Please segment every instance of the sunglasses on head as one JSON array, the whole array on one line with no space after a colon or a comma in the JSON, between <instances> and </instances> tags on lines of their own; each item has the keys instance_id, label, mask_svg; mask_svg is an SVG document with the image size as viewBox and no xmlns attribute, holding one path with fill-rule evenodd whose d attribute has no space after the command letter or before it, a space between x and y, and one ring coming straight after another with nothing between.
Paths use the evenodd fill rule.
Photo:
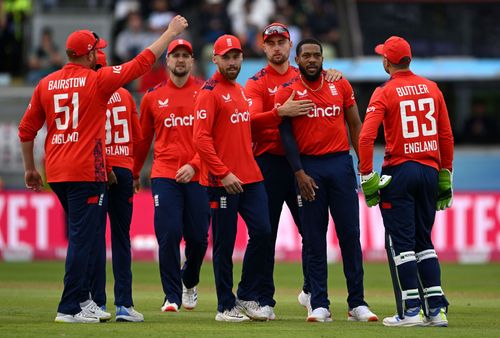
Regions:
<instances>
[{"instance_id":1,"label":"sunglasses on head","mask_svg":"<svg viewBox=\"0 0 500 338\"><path fill-rule=\"evenodd\" d=\"M289 34L289 32L285 27L278 25L274 25L265 29L263 35L267 36L275 34Z\"/></svg>"},{"instance_id":2,"label":"sunglasses on head","mask_svg":"<svg viewBox=\"0 0 500 338\"><path fill-rule=\"evenodd\" d=\"M94 32L92 32L93 35L96 40L95 41L92 47L87 54L88 54L94 50L100 39L98 35Z\"/></svg>"}]
</instances>

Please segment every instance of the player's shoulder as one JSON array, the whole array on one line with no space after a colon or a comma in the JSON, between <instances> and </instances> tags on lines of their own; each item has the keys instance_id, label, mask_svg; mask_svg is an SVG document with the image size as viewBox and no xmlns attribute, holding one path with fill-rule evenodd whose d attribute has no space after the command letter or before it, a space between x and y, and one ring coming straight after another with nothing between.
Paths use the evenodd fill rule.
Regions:
<instances>
[{"instance_id":1,"label":"player's shoulder","mask_svg":"<svg viewBox=\"0 0 500 338\"><path fill-rule=\"evenodd\" d=\"M193 82L193 86L195 86L199 88L201 88L204 84L206 81L202 79L198 78L194 76L192 76Z\"/></svg>"},{"instance_id":2,"label":"player's shoulder","mask_svg":"<svg viewBox=\"0 0 500 338\"><path fill-rule=\"evenodd\" d=\"M297 75L293 77L289 80L287 82L283 83L281 87L284 88L293 87L293 85L297 83L299 79L299 75L297 73Z\"/></svg>"},{"instance_id":3,"label":"player's shoulder","mask_svg":"<svg viewBox=\"0 0 500 338\"><path fill-rule=\"evenodd\" d=\"M212 91L216 88L219 83L219 81L213 78L209 78L211 79L206 80L202 86L201 89L203 91Z\"/></svg>"},{"instance_id":4,"label":"player's shoulder","mask_svg":"<svg viewBox=\"0 0 500 338\"><path fill-rule=\"evenodd\" d=\"M418 75L414 74L415 79L419 79L418 80L417 82L422 83L427 85L433 89L439 89L437 83L425 77Z\"/></svg>"},{"instance_id":5,"label":"player's shoulder","mask_svg":"<svg viewBox=\"0 0 500 338\"><path fill-rule=\"evenodd\" d=\"M166 85L167 81L164 80L153 87L149 88L146 92L146 95L150 93L154 92L163 87Z\"/></svg>"},{"instance_id":6,"label":"player's shoulder","mask_svg":"<svg viewBox=\"0 0 500 338\"><path fill-rule=\"evenodd\" d=\"M267 73L267 70L264 68L261 69L248 79L248 82L256 82L264 78Z\"/></svg>"}]
</instances>

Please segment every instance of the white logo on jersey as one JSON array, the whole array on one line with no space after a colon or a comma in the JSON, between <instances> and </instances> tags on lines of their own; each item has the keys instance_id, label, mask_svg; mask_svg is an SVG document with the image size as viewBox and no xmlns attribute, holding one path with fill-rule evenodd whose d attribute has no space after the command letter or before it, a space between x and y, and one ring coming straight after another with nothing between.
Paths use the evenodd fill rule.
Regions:
<instances>
[{"instance_id":1,"label":"white logo on jersey","mask_svg":"<svg viewBox=\"0 0 500 338\"><path fill-rule=\"evenodd\" d=\"M202 110L197 110L196 114L196 118L199 120L207 118L206 117L206 110L204 109L200 109Z\"/></svg>"},{"instance_id":2,"label":"white logo on jersey","mask_svg":"<svg viewBox=\"0 0 500 338\"><path fill-rule=\"evenodd\" d=\"M337 89L336 88L334 84L329 84L329 87L332 95L334 96L338 95Z\"/></svg>"},{"instance_id":3,"label":"white logo on jersey","mask_svg":"<svg viewBox=\"0 0 500 338\"><path fill-rule=\"evenodd\" d=\"M373 106L369 106L366 111L366 113L369 113L374 111L377 109Z\"/></svg>"},{"instance_id":4,"label":"white logo on jersey","mask_svg":"<svg viewBox=\"0 0 500 338\"><path fill-rule=\"evenodd\" d=\"M299 195L301 194L297 195L297 203L298 207L303 207L303 204L301 195Z\"/></svg>"},{"instance_id":5,"label":"white logo on jersey","mask_svg":"<svg viewBox=\"0 0 500 338\"><path fill-rule=\"evenodd\" d=\"M268 91L270 95L272 95L276 94L276 93L278 89L276 85L274 88L268 88Z\"/></svg>"},{"instance_id":6,"label":"white logo on jersey","mask_svg":"<svg viewBox=\"0 0 500 338\"><path fill-rule=\"evenodd\" d=\"M221 196L220 199L220 203L219 208L224 209L228 208L227 207L227 197L225 196Z\"/></svg>"},{"instance_id":7,"label":"white logo on jersey","mask_svg":"<svg viewBox=\"0 0 500 338\"><path fill-rule=\"evenodd\" d=\"M307 89L305 89L305 90L301 92L302 91L297 91L297 94L300 96L306 96L307 94Z\"/></svg>"},{"instance_id":8,"label":"white logo on jersey","mask_svg":"<svg viewBox=\"0 0 500 338\"><path fill-rule=\"evenodd\" d=\"M231 115L230 119L231 123L235 124L237 123L244 122L248 122L249 120L250 115L248 111L241 113L237 110L239 109L235 109L235 112Z\"/></svg>"},{"instance_id":9,"label":"white logo on jersey","mask_svg":"<svg viewBox=\"0 0 500 338\"><path fill-rule=\"evenodd\" d=\"M159 108L163 108L168 107L169 98L168 100L168 98L163 101L159 100L158 99Z\"/></svg>"},{"instance_id":10,"label":"white logo on jersey","mask_svg":"<svg viewBox=\"0 0 500 338\"><path fill-rule=\"evenodd\" d=\"M341 107L334 105L330 106L332 107L320 108L322 107L316 107L312 109L311 110L307 115L307 116L311 118L322 117L330 117L339 116L341 111Z\"/></svg>"},{"instance_id":11,"label":"white logo on jersey","mask_svg":"<svg viewBox=\"0 0 500 338\"><path fill-rule=\"evenodd\" d=\"M113 73L120 74L121 70L122 70L122 66L120 65L116 65L118 66L113 66L112 69L113 69Z\"/></svg>"},{"instance_id":12,"label":"white logo on jersey","mask_svg":"<svg viewBox=\"0 0 500 338\"><path fill-rule=\"evenodd\" d=\"M168 128L180 126L193 126L194 116L190 115L184 116L180 116L176 117L173 113L169 115L171 116L164 119L164 126Z\"/></svg>"},{"instance_id":13,"label":"white logo on jersey","mask_svg":"<svg viewBox=\"0 0 500 338\"><path fill-rule=\"evenodd\" d=\"M225 96L226 95L221 95L225 102L226 103L232 101L232 100L229 93Z\"/></svg>"}]
</instances>

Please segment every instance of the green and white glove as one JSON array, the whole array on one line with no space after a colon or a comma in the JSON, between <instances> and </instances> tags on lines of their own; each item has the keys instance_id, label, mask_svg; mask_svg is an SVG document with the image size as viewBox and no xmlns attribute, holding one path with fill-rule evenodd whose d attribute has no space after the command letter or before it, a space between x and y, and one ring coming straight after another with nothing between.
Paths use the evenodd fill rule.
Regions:
<instances>
[{"instance_id":1,"label":"green and white glove","mask_svg":"<svg viewBox=\"0 0 500 338\"><path fill-rule=\"evenodd\" d=\"M367 175L361 175L361 185L365 198L366 204L370 207L376 206L380 202L379 190L386 187L391 181L392 177L389 175L384 175L380 178L378 172L373 172Z\"/></svg>"},{"instance_id":2,"label":"green and white glove","mask_svg":"<svg viewBox=\"0 0 500 338\"><path fill-rule=\"evenodd\" d=\"M444 210L452 205L453 198L452 177L452 173L447 169L440 169L438 176L438 198L436 206L436 210Z\"/></svg>"}]
</instances>

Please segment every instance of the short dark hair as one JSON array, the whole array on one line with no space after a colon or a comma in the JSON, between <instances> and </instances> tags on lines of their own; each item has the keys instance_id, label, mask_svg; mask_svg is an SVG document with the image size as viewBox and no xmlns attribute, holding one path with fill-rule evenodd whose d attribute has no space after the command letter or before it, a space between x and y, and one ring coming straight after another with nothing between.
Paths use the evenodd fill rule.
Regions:
<instances>
[{"instance_id":1,"label":"short dark hair","mask_svg":"<svg viewBox=\"0 0 500 338\"><path fill-rule=\"evenodd\" d=\"M299 56L301 52L301 49L304 44L314 44L319 46L321 54L323 53L323 51L322 46L320 41L314 38L305 38L298 43L296 47L296 55Z\"/></svg>"},{"instance_id":2,"label":"short dark hair","mask_svg":"<svg viewBox=\"0 0 500 338\"><path fill-rule=\"evenodd\" d=\"M390 62L389 60L389 62L394 68L399 70L400 69L405 69L409 68L409 67L411 60L409 57L406 56L402 58L399 63L395 64Z\"/></svg>"}]
</instances>

